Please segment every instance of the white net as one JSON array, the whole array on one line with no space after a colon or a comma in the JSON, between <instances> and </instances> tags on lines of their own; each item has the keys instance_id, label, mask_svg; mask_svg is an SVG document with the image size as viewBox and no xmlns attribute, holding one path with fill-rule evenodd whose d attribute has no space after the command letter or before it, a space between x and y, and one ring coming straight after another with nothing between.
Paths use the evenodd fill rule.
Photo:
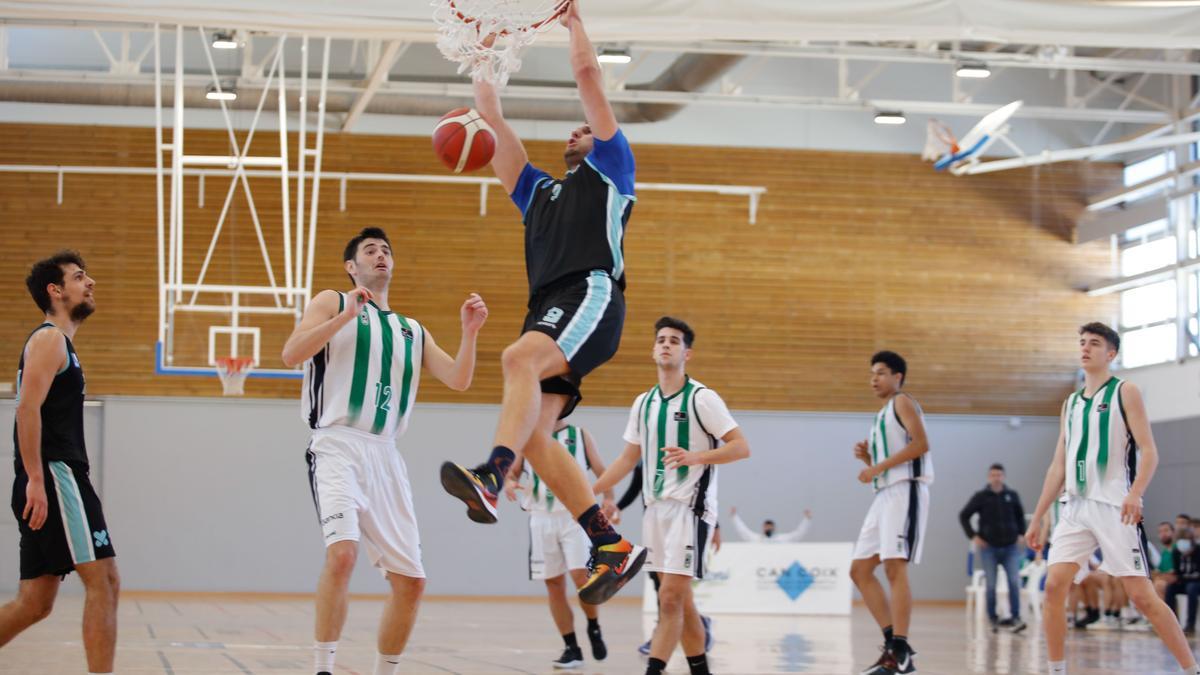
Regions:
<instances>
[{"instance_id":1,"label":"white net","mask_svg":"<svg viewBox=\"0 0 1200 675\"><path fill-rule=\"evenodd\" d=\"M522 52L535 41L538 33L553 26L556 20L567 8L572 0L433 0L434 20L438 27L438 48L446 58L460 64L459 74L469 72L473 78L502 86L507 82L510 74L520 69Z\"/></svg>"},{"instance_id":2,"label":"white net","mask_svg":"<svg viewBox=\"0 0 1200 675\"><path fill-rule=\"evenodd\" d=\"M244 382L253 368L253 359L246 357L224 357L216 359L216 369L222 385L224 396L244 396Z\"/></svg>"},{"instance_id":3,"label":"white net","mask_svg":"<svg viewBox=\"0 0 1200 675\"><path fill-rule=\"evenodd\" d=\"M949 128L941 122L935 119L929 119L927 126L927 138L922 154L922 159L929 161L936 161L948 153L957 152L957 140Z\"/></svg>"}]
</instances>

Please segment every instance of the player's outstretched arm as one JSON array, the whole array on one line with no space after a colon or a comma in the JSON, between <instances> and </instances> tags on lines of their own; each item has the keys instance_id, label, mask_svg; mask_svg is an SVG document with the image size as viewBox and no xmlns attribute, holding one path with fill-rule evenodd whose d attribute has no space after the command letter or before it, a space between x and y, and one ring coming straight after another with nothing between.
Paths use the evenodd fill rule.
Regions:
<instances>
[{"instance_id":1,"label":"player's outstretched arm","mask_svg":"<svg viewBox=\"0 0 1200 675\"><path fill-rule=\"evenodd\" d=\"M1130 432L1133 436L1140 453L1138 461L1136 477L1131 486L1122 508L1122 520L1128 524L1136 524L1142 521L1142 499L1156 470L1158 462L1158 451L1154 440L1143 397L1137 386L1129 382L1125 382L1121 385L1121 398Z\"/></svg>"},{"instance_id":2,"label":"player's outstretched arm","mask_svg":"<svg viewBox=\"0 0 1200 675\"><path fill-rule=\"evenodd\" d=\"M338 292L331 290L322 291L310 301L299 324L285 343L281 356L283 363L289 367L294 367L310 359L322 349L343 326L353 320L361 309L372 297L370 291L359 286L346 295L345 306L339 311L340 298Z\"/></svg>"},{"instance_id":3,"label":"player's outstretched arm","mask_svg":"<svg viewBox=\"0 0 1200 675\"><path fill-rule=\"evenodd\" d=\"M774 536L773 539L780 542L796 542L802 540L807 534L812 522L811 516L806 511L801 521L793 531Z\"/></svg>"},{"instance_id":4,"label":"player's outstretched arm","mask_svg":"<svg viewBox=\"0 0 1200 675\"><path fill-rule=\"evenodd\" d=\"M579 11L580 0L574 0L561 20L570 33L569 43L570 61L587 122L595 138L605 141L610 139L618 132L618 124L604 89L604 74L595 54L594 48L586 33Z\"/></svg>"},{"instance_id":5,"label":"player's outstretched arm","mask_svg":"<svg viewBox=\"0 0 1200 675\"><path fill-rule=\"evenodd\" d=\"M19 397L15 413L21 460L28 479L26 490L26 502L21 518L26 519L31 529L38 530L43 526L47 518L48 508L41 451L42 429L41 409L56 374L63 369L67 355L65 336L58 328L46 328L36 332L25 347L25 359L21 374Z\"/></svg>"},{"instance_id":6,"label":"player's outstretched arm","mask_svg":"<svg viewBox=\"0 0 1200 675\"><path fill-rule=\"evenodd\" d=\"M477 335L488 317L488 310L482 298L477 294L471 293L460 308L460 318L462 325L462 335L458 352L455 358L450 358L448 354L438 346L431 333L426 330L426 341L423 359L423 366L448 387L457 391L463 391L469 388L472 381L476 358Z\"/></svg>"},{"instance_id":7,"label":"player's outstretched arm","mask_svg":"<svg viewBox=\"0 0 1200 675\"><path fill-rule=\"evenodd\" d=\"M627 442L622 452L597 480L593 487L593 494L599 494L610 493L614 486L637 466L641 453L641 445Z\"/></svg>"},{"instance_id":8,"label":"player's outstretched arm","mask_svg":"<svg viewBox=\"0 0 1200 675\"><path fill-rule=\"evenodd\" d=\"M477 79L473 84L474 90L476 109L493 130L496 137L496 146L491 165L494 172L508 194L513 194L522 172L528 161L528 155L520 138L504 118L499 95L494 85Z\"/></svg>"},{"instance_id":9,"label":"player's outstretched arm","mask_svg":"<svg viewBox=\"0 0 1200 675\"><path fill-rule=\"evenodd\" d=\"M726 464L750 458L750 447L739 427L735 427L721 437L722 443L718 448L695 452L677 447L665 447L664 468L672 470L685 466L694 466L714 464Z\"/></svg>"},{"instance_id":10,"label":"player's outstretched arm","mask_svg":"<svg viewBox=\"0 0 1200 675\"><path fill-rule=\"evenodd\" d=\"M1060 435L1057 442L1053 460L1047 472L1042 491L1025 537L1027 545L1036 551L1041 550L1044 540L1042 534L1045 524L1043 520L1047 514L1052 503L1056 500L1063 490L1065 474L1064 462L1065 458L1065 431L1066 405L1064 401L1060 424Z\"/></svg>"},{"instance_id":11,"label":"player's outstretched arm","mask_svg":"<svg viewBox=\"0 0 1200 675\"><path fill-rule=\"evenodd\" d=\"M749 542L761 542L763 539L763 535L752 530L736 512L731 512L732 519L734 527L742 541Z\"/></svg>"}]
</instances>

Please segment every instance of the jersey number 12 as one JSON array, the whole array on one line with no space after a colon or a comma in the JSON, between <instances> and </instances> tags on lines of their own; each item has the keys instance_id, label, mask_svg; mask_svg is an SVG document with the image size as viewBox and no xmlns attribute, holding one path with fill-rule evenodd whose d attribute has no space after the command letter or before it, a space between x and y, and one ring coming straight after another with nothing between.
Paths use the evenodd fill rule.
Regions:
<instances>
[{"instance_id":1,"label":"jersey number 12","mask_svg":"<svg viewBox=\"0 0 1200 675\"><path fill-rule=\"evenodd\" d=\"M390 411L390 403L392 396L392 387L389 385L384 385L380 382L376 382L375 405L379 410Z\"/></svg>"}]
</instances>

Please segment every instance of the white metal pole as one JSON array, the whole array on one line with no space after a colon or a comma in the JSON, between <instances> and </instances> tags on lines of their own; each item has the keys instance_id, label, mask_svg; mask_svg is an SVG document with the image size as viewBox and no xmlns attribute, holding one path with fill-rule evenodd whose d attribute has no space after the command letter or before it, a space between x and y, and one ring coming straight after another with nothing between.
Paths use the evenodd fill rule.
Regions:
<instances>
[{"instance_id":1,"label":"white metal pole","mask_svg":"<svg viewBox=\"0 0 1200 675\"><path fill-rule=\"evenodd\" d=\"M306 142L308 59L308 36L304 34L301 45L300 88L298 104L298 124L297 179L296 214L296 236L295 283L302 284L303 273L307 266L304 260L305 249L304 240L305 172L307 157Z\"/></svg>"},{"instance_id":2,"label":"white metal pole","mask_svg":"<svg viewBox=\"0 0 1200 675\"><path fill-rule=\"evenodd\" d=\"M159 299L159 307L157 327L158 344L162 343L164 337L165 321L165 300L162 291L165 282L164 257L164 220L163 185L164 181L162 155L163 149L163 138L160 28L159 24L155 23L153 40L155 75L155 117L156 121L155 136L156 198L157 248Z\"/></svg>"},{"instance_id":3,"label":"white metal pole","mask_svg":"<svg viewBox=\"0 0 1200 675\"><path fill-rule=\"evenodd\" d=\"M285 286L291 287L293 283L290 208L289 179L287 175L288 163L288 138L287 134L286 69L284 55L286 36L281 36L279 40L278 77L278 98L279 132L281 167L281 187L282 225L284 256L284 270ZM289 294L286 299L288 305L292 305L293 299Z\"/></svg>"},{"instance_id":4,"label":"white metal pole","mask_svg":"<svg viewBox=\"0 0 1200 675\"><path fill-rule=\"evenodd\" d=\"M182 283L183 223L183 190L184 176L182 170L182 158L184 151L184 113L183 25L177 25L176 36L174 87L173 104L174 108L172 142L172 190L171 203L173 216L170 241L171 245L171 281L177 284ZM163 362L167 365L173 364L173 354L175 314L168 306L166 340L163 346ZM168 302L171 306L176 302L178 295L172 291L168 296Z\"/></svg>"},{"instance_id":5,"label":"white metal pole","mask_svg":"<svg viewBox=\"0 0 1200 675\"><path fill-rule=\"evenodd\" d=\"M314 258L313 253L315 249L318 203L320 186L325 124L326 99L328 78L331 38L325 37L324 42L317 121L317 136L313 172L313 182L309 218L307 271L304 285L311 294Z\"/></svg>"}]
</instances>

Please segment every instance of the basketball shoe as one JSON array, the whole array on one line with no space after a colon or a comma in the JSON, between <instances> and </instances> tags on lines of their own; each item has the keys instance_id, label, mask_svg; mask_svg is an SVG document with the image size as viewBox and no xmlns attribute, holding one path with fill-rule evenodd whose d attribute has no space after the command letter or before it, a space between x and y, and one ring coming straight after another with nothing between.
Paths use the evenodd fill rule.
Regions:
<instances>
[{"instance_id":1,"label":"basketball shoe","mask_svg":"<svg viewBox=\"0 0 1200 675\"><path fill-rule=\"evenodd\" d=\"M497 522L497 494L499 490L495 476L485 467L469 469L448 461L442 464L440 474L442 486L451 495L463 501L468 507L467 515L474 522L489 524Z\"/></svg>"},{"instance_id":2,"label":"basketball shoe","mask_svg":"<svg viewBox=\"0 0 1200 675\"><path fill-rule=\"evenodd\" d=\"M589 579L579 590L578 595L581 601L589 604L598 605L608 600L639 572L646 559L647 551L644 547L634 545L623 538L616 543L594 547L588 567L590 571Z\"/></svg>"}]
</instances>

